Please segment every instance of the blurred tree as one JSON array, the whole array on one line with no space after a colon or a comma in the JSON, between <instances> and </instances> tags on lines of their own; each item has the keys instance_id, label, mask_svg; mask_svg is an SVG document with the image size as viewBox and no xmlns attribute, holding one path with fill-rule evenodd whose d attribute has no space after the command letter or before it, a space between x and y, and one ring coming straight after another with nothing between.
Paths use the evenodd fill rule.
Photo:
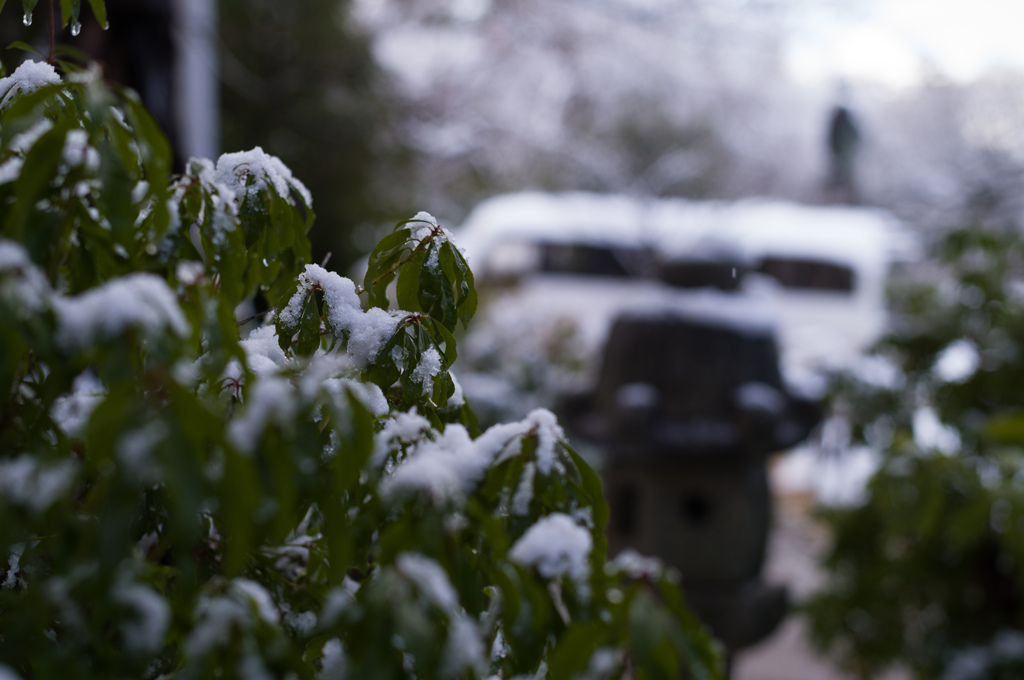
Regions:
<instances>
[{"instance_id":1,"label":"blurred tree","mask_svg":"<svg viewBox=\"0 0 1024 680\"><path fill-rule=\"evenodd\" d=\"M886 206L911 223L938 233L967 223L1002 229L1016 222L1024 212L1024 194L1019 190L1024 173L1024 139L1018 117L1024 100L1024 72L994 72L972 83L949 82L938 76L924 86L897 95L859 90L857 109L866 131L862 152L858 160L858 180L865 202Z\"/></svg>"},{"instance_id":2,"label":"blurred tree","mask_svg":"<svg viewBox=\"0 0 1024 680\"><path fill-rule=\"evenodd\" d=\"M1024 672L1024 416L1020 388L1024 376L1024 240L1016 227L976 227L951 231L936 242L935 259L896 291L893 330L876 351L892 363L897 377L882 386L865 376L845 375L837 381L835 407L849 418L854 440L882 452L882 466L870 482L863 505L830 510L823 514L834 538L824 563L829 578L808 607L814 637L820 646L838 653L843 665L861 678L873 677L892 664L906 665L918 679L996 680L1021 677Z\"/></svg>"},{"instance_id":3,"label":"blurred tree","mask_svg":"<svg viewBox=\"0 0 1024 680\"><path fill-rule=\"evenodd\" d=\"M248 148L260 143L307 181L321 228L312 236L314 260L320 261L330 251L341 268L367 250L353 242L353 234L373 232L373 225L406 214L402 167L407 156L394 133L402 108L374 63L368 39L350 17L348 0L309 0L299 3L270 0L221 0L220 11L223 136L223 148Z\"/></svg>"},{"instance_id":4,"label":"blurred tree","mask_svg":"<svg viewBox=\"0 0 1024 680\"><path fill-rule=\"evenodd\" d=\"M413 105L402 133L417 153L414 191L436 213L459 219L478 201L497 192L524 190L621 192L700 198L734 198L752 194L795 195L815 150L813 138L801 146L792 111L796 97L782 75L777 19L745 2L735 14L721 2L642 3L612 0L591 3L535 0L352 0L356 16L374 34L375 54Z\"/></svg>"}]
</instances>

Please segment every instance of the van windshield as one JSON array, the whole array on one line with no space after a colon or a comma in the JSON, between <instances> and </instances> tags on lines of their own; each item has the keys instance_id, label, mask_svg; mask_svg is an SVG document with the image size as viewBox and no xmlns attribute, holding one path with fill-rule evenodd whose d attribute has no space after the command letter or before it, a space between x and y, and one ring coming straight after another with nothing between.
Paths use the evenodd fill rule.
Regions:
<instances>
[{"instance_id":1,"label":"van windshield","mask_svg":"<svg viewBox=\"0 0 1024 680\"><path fill-rule=\"evenodd\" d=\"M758 271L773 277L785 288L834 291L841 292L852 292L855 284L854 272L850 267L820 260L774 257L766 257L761 262Z\"/></svg>"}]
</instances>

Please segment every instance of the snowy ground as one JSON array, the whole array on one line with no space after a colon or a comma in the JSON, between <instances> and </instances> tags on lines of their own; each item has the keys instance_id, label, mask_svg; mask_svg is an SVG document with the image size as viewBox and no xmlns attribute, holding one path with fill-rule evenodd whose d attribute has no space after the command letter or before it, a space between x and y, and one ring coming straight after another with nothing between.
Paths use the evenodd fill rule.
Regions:
<instances>
[{"instance_id":1,"label":"snowy ground","mask_svg":"<svg viewBox=\"0 0 1024 680\"><path fill-rule=\"evenodd\" d=\"M807 493L776 493L775 520L769 544L764 576L766 581L773 583L784 583L789 586L791 598L796 602L802 600L820 584L822 576L816 565L816 558L826 546L827 538L822 527L811 519L812 495ZM733 667L732 680L853 680L852 676L841 673L826 659L817 654L808 643L805 621L798 616L790 615L770 638L738 655ZM901 672L889 672L878 680L907 680L910 676Z\"/></svg>"}]
</instances>

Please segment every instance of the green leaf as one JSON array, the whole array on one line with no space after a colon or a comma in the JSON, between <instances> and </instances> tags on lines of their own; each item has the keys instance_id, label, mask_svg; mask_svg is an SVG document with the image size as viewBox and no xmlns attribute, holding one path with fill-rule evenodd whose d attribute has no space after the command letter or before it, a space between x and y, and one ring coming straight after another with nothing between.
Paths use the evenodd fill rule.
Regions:
<instances>
[{"instance_id":1,"label":"green leaf","mask_svg":"<svg viewBox=\"0 0 1024 680\"><path fill-rule=\"evenodd\" d=\"M438 249L438 261L445 283L445 292L449 291L453 292L450 297L446 295L444 310L445 325L450 330L454 331L458 321L458 308L464 301L463 281L461 281L456 268L453 245L448 241L444 241Z\"/></svg>"},{"instance_id":2,"label":"green leaf","mask_svg":"<svg viewBox=\"0 0 1024 680\"><path fill-rule=\"evenodd\" d=\"M26 155L24 164L14 185L15 203L6 212L3 227L3 234L26 245L33 260L55 274L59 263L57 246L60 242L60 221L54 222L56 215L41 215L37 209L38 202L45 199L50 194L50 185L60 162L65 136L69 126L66 120L58 123L35 143Z\"/></svg>"},{"instance_id":3,"label":"green leaf","mask_svg":"<svg viewBox=\"0 0 1024 680\"><path fill-rule=\"evenodd\" d=\"M444 356L447 367L451 367L455 362L457 358L457 344L455 339L451 332L436 319L430 318L428 321L432 330L436 335L432 334L435 343L440 350L440 344L444 344Z\"/></svg>"},{"instance_id":4,"label":"green leaf","mask_svg":"<svg viewBox=\"0 0 1024 680\"><path fill-rule=\"evenodd\" d=\"M370 306L385 309L389 309L389 301L386 294L387 287L395 278L407 242L411 234L410 230L399 225L393 232L382 239L373 250L369 258L367 271L364 277L364 288L367 292Z\"/></svg>"},{"instance_id":5,"label":"green leaf","mask_svg":"<svg viewBox=\"0 0 1024 680\"><path fill-rule=\"evenodd\" d=\"M602 562L606 559L607 549L607 540L605 532L609 519L609 506L604 500L602 479L593 468L572 448L563 442L561 445L568 454L578 471L580 476L582 489L586 495L593 516L595 542L593 554Z\"/></svg>"},{"instance_id":6,"label":"green leaf","mask_svg":"<svg viewBox=\"0 0 1024 680\"><path fill-rule=\"evenodd\" d=\"M349 491L357 482L363 467L373 450L374 420L373 416L351 390L346 390L346 396L351 415L345 435L345 445L342 452L336 456L333 463L334 471L334 491L339 494Z\"/></svg>"},{"instance_id":7,"label":"green leaf","mask_svg":"<svg viewBox=\"0 0 1024 680\"><path fill-rule=\"evenodd\" d=\"M419 285L419 303L421 308L434 319L439 320L447 329L454 330L457 320L455 309L455 302L450 281L445 278L443 270L438 263L430 263L439 260L438 250L435 243L431 242L427 247L424 259L427 264L421 269Z\"/></svg>"},{"instance_id":8,"label":"green leaf","mask_svg":"<svg viewBox=\"0 0 1024 680\"><path fill-rule=\"evenodd\" d=\"M472 272L462 253L448 244L451 250L456 271L455 280L459 297L458 306L458 315L465 328L476 313L478 302L478 294L475 288L475 280Z\"/></svg>"},{"instance_id":9,"label":"green leaf","mask_svg":"<svg viewBox=\"0 0 1024 680\"><path fill-rule=\"evenodd\" d=\"M240 574L244 567L247 553L251 549L255 532L253 518L260 506L262 500L260 492L261 487L253 461L230 448L225 454L224 483L219 495L222 499L221 512L222 526L220 530L225 539L223 560L225 573L230 576Z\"/></svg>"},{"instance_id":10,"label":"green leaf","mask_svg":"<svg viewBox=\"0 0 1024 680\"><path fill-rule=\"evenodd\" d=\"M676 680L679 676L679 668L672 650L672 645L668 634L673 622L646 590L639 590L633 598L629 608L629 625L631 649L634 662L644 673L646 677L661 680Z\"/></svg>"},{"instance_id":11,"label":"green leaf","mask_svg":"<svg viewBox=\"0 0 1024 680\"><path fill-rule=\"evenodd\" d=\"M396 347L403 346L407 336L407 332L404 323L400 323L397 329L384 346L378 353L375 361L366 372L366 378L386 392L399 378L401 373L392 356L392 352Z\"/></svg>"},{"instance_id":12,"label":"green leaf","mask_svg":"<svg viewBox=\"0 0 1024 680\"><path fill-rule=\"evenodd\" d=\"M8 45L6 49L16 49L35 54L44 58L45 55L40 51L34 47L22 41L14 41ZM0 0L0 11L3 7L3 3L7 0Z\"/></svg>"},{"instance_id":13,"label":"green leaf","mask_svg":"<svg viewBox=\"0 0 1024 680\"><path fill-rule=\"evenodd\" d=\"M1012 411L991 417L984 425L982 429L982 436L990 440L1003 444L1024 445L1024 411Z\"/></svg>"},{"instance_id":14,"label":"green leaf","mask_svg":"<svg viewBox=\"0 0 1024 680\"><path fill-rule=\"evenodd\" d=\"M91 59L90 55L82 49L67 44L55 45L54 52L55 55L66 56L75 59L84 64L90 63ZM73 67L77 71L84 71L84 69L66 60L61 61L62 66L66 63L69 67Z\"/></svg>"},{"instance_id":15,"label":"green leaf","mask_svg":"<svg viewBox=\"0 0 1024 680\"><path fill-rule=\"evenodd\" d=\"M145 179L154 187L166 187L168 183L167 179L171 166L171 147L153 116L144 106L136 94L130 90L123 90L125 115L135 134L146 175Z\"/></svg>"},{"instance_id":16,"label":"green leaf","mask_svg":"<svg viewBox=\"0 0 1024 680\"><path fill-rule=\"evenodd\" d=\"M89 0L89 4L96 19L103 30L107 30L109 26L105 4L105 0Z\"/></svg>"},{"instance_id":17,"label":"green leaf","mask_svg":"<svg viewBox=\"0 0 1024 680\"><path fill-rule=\"evenodd\" d=\"M23 10L23 15L30 18L37 4L38 0L22 0Z\"/></svg>"},{"instance_id":18,"label":"green leaf","mask_svg":"<svg viewBox=\"0 0 1024 680\"><path fill-rule=\"evenodd\" d=\"M658 591L668 613L674 617L670 631L670 637L693 676L700 680L721 680L724 676L724 669L722 663L722 655L717 643L706 628L685 604L683 593L676 580L669 578L670 574L663 574L658 580Z\"/></svg>"},{"instance_id":19,"label":"green leaf","mask_svg":"<svg viewBox=\"0 0 1024 680\"><path fill-rule=\"evenodd\" d=\"M404 263L399 272L396 287L396 296L399 309L411 312L424 311L420 303L421 274L423 267L424 253L416 252Z\"/></svg>"},{"instance_id":20,"label":"green leaf","mask_svg":"<svg viewBox=\"0 0 1024 680\"><path fill-rule=\"evenodd\" d=\"M298 340L295 348L297 353L302 356L311 356L320 346L321 319L315 291L310 290L303 304L299 320Z\"/></svg>"},{"instance_id":21,"label":"green leaf","mask_svg":"<svg viewBox=\"0 0 1024 680\"><path fill-rule=\"evenodd\" d=\"M565 631L549 654L547 660L550 677L557 678L571 678L574 674L585 671L596 648L603 643L607 628L598 622L580 622L572 625Z\"/></svg>"}]
</instances>

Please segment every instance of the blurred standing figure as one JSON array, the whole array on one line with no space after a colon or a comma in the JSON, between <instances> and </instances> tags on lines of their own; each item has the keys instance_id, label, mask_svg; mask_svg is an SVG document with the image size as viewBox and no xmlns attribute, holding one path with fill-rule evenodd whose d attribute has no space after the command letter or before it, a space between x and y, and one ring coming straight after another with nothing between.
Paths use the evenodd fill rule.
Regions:
<instances>
[{"instance_id":1,"label":"blurred standing figure","mask_svg":"<svg viewBox=\"0 0 1024 680\"><path fill-rule=\"evenodd\" d=\"M860 133L855 118L846 102L848 98L845 85L841 85L837 104L833 108L828 126L827 143L829 158L829 169L824 192L826 202L834 203L858 204L860 199L855 176L855 160L860 147Z\"/></svg>"}]
</instances>

